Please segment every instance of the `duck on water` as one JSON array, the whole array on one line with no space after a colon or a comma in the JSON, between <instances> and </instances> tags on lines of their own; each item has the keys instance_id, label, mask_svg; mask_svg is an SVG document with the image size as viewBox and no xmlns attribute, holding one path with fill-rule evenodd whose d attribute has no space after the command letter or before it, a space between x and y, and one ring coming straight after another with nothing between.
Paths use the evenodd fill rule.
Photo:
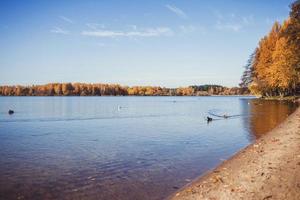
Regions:
<instances>
[{"instance_id":1,"label":"duck on water","mask_svg":"<svg viewBox=\"0 0 300 200\"><path fill-rule=\"evenodd\" d=\"M207 122L211 122L213 119L213 118L207 116Z\"/></svg>"},{"instance_id":2,"label":"duck on water","mask_svg":"<svg viewBox=\"0 0 300 200\"><path fill-rule=\"evenodd\" d=\"M207 122L209 122L213 121L213 118L208 116L207 115L207 120L206 118ZM222 116L222 117L226 119L230 117L229 116L225 114Z\"/></svg>"},{"instance_id":3,"label":"duck on water","mask_svg":"<svg viewBox=\"0 0 300 200\"><path fill-rule=\"evenodd\" d=\"M9 110L8 113L10 115L14 114L14 111L13 110Z\"/></svg>"}]
</instances>

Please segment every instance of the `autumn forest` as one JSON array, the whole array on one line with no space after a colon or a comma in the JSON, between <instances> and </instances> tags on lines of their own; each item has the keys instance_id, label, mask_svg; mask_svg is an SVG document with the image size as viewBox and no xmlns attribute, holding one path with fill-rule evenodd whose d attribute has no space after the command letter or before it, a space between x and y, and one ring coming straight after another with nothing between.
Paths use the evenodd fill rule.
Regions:
<instances>
[{"instance_id":1,"label":"autumn forest","mask_svg":"<svg viewBox=\"0 0 300 200\"><path fill-rule=\"evenodd\" d=\"M241 88L237 87L229 88L217 85L208 85L194 86L175 88L156 87L146 86L135 86L133 87L121 86L117 84L97 84L75 83L54 83L50 84L43 85L23 86L0 86L0 95L5 96L128 96L126 95L135 96L197 96L220 95L230 95L249 94L248 88Z\"/></svg>"}]
</instances>

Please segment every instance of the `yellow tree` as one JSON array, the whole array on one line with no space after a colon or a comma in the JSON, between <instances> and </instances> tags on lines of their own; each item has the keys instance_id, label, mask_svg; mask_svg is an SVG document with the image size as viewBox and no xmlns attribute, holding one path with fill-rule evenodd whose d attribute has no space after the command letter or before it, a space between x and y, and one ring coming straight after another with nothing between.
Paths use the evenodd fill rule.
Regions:
<instances>
[{"instance_id":1,"label":"yellow tree","mask_svg":"<svg viewBox=\"0 0 300 200\"><path fill-rule=\"evenodd\" d=\"M271 87L272 79L273 79L272 75L273 71L272 67L273 61L273 53L276 47L276 43L279 37L279 35L281 27L279 23L275 22L270 33L261 40L255 54L253 64L253 80L257 81L253 84L253 85L256 91L256 94L258 92L263 95L272 95L272 92L273 88Z\"/></svg>"},{"instance_id":2,"label":"yellow tree","mask_svg":"<svg viewBox=\"0 0 300 200\"><path fill-rule=\"evenodd\" d=\"M279 90L280 95L289 94L295 90L299 78L295 67L297 63L297 59L298 59L296 55L294 55L294 47L293 45L289 45L288 40L287 38L283 37L282 37L277 41L275 50L273 53L273 61L272 70L273 68L272 77L273 79L270 86L278 88Z\"/></svg>"}]
</instances>

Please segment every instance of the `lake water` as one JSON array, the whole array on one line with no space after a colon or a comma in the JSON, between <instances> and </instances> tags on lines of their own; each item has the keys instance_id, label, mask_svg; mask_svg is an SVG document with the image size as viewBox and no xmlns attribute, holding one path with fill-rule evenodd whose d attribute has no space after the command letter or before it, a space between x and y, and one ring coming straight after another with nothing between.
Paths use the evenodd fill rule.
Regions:
<instances>
[{"instance_id":1,"label":"lake water","mask_svg":"<svg viewBox=\"0 0 300 200\"><path fill-rule=\"evenodd\" d=\"M277 125L296 109L296 105L287 102L271 101L265 101L244 97L0 97L0 199L123 199L127 200L142 199L163 199L205 172L214 167ZM211 115L215 120L210 123L205 122L205 117ZM225 114L234 116L227 119L215 116ZM9 108L15 110L15 114L11 115L6 114Z\"/></svg>"}]
</instances>

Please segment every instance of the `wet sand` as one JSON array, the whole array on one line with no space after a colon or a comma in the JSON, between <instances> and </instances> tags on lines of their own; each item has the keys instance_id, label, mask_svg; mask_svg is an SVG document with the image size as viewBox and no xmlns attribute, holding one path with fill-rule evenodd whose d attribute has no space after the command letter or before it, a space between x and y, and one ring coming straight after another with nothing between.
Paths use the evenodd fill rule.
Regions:
<instances>
[{"instance_id":1,"label":"wet sand","mask_svg":"<svg viewBox=\"0 0 300 200\"><path fill-rule=\"evenodd\" d=\"M189 185L174 194L170 199L183 200L188 200L205 199L210 200L245 199L262 200L271 199L300 200L300 107L294 113L287 118L284 122L264 136L263 136L228 160L224 162L215 169L207 173Z\"/></svg>"}]
</instances>

